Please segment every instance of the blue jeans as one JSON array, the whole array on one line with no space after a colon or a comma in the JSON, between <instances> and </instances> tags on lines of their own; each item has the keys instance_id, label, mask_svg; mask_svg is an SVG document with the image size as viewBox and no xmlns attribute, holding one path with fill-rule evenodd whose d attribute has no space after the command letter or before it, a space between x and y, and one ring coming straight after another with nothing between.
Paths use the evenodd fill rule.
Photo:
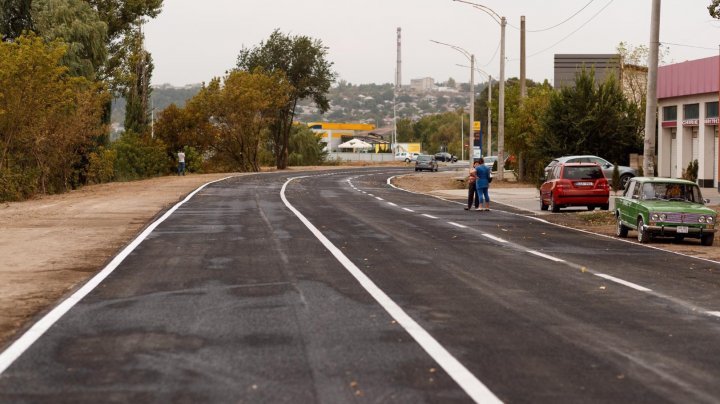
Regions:
<instances>
[{"instance_id":1,"label":"blue jeans","mask_svg":"<svg viewBox=\"0 0 720 404\"><path fill-rule=\"evenodd\" d=\"M185 173L185 162L179 162L178 165L178 176L183 175L184 177Z\"/></svg>"},{"instance_id":2,"label":"blue jeans","mask_svg":"<svg viewBox=\"0 0 720 404\"><path fill-rule=\"evenodd\" d=\"M477 193L479 201L479 203L489 203L490 201L488 190L488 187L483 187L481 188L477 188Z\"/></svg>"}]
</instances>

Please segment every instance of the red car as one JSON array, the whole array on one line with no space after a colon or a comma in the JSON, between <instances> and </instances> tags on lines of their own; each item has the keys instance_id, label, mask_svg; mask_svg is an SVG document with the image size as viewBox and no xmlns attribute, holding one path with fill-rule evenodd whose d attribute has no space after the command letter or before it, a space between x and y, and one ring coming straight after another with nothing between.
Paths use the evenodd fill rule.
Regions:
<instances>
[{"instance_id":1,"label":"red car","mask_svg":"<svg viewBox=\"0 0 720 404\"><path fill-rule=\"evenodd\" d=\"M571 206L587 206L588 211L599 207L603 210L608 210L610 188L601 168L597 163L562 163L553 167L540 189L541 210L546 210L550 207L553 212L558 212L561 208Z\"/></svg>"}]
</instances>

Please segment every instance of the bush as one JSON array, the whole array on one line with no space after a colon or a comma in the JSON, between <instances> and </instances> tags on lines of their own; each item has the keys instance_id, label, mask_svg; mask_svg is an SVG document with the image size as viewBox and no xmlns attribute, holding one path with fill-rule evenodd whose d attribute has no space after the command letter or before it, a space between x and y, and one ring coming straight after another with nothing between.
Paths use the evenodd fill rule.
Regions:
<instances>
[{"instance_id":1,"label":"bush","mask_svg":"<svg viewBox=\"0 0 720 404\"><path fill-rule=\"evenodd\" d=\"M168 166L173 165L170 161L167 155L165 146L162 141L145 136L141 136L131 132L126 132L121 138L112 145L112 149L116 152L116 158L114 164L114 175L115 179L122 181L132 180L162 175L168 173Z\"/></svg>"},{"instance_id":2,"label":"bush","mask_svg":"<svg viewBox=\"0 0 720 404\"><path fill-rule=\"evenodd\" d=\"M688 180L691 181L696 182L698 177L698 160L694 160L689 163L687 168L686 169L683 174L683 178Z\"/></svg>"},{"instance_id":3,"label":"bush","mask_svg":"<svg viewBox=\"0 0 720 404\"><path fill-rule=\"evenodd\" d=\"M89 183L96 183L94 184L109 182L115 178L114 168L117 157L117 152L111 149L107 149L103 147L99 147L97 151L91 152L88 156L89 163L88 164L87 178Z\"/></svg>"},{"instance_id":4,"label":"bush","mask_svg":"<svg viewBox=\"0 0 720 404\"><path fill-rule=\"evenodd\" d=\"M617 193L621 188L621 184L619 171L619 167L617 163L614 164L614 165L611 182L611 186L613 190L613 191Z\"/></svg>"}]
</instances>

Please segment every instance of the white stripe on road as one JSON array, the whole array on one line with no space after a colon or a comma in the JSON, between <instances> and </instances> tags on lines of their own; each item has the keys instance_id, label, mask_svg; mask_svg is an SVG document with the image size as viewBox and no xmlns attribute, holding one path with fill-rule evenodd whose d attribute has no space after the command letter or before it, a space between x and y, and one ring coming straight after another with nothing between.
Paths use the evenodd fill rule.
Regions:
<instances>
[{"instance_id":1,"label":"white stripe on road","mask_svg":"<svg viewBox=\"0 0 720 404\"><path fill-rule=\"evenodd\" d=\"M565 260L548 255L534 250L528 250L526 251L537 256L551 260L555 262L565 262Z\"/></svg>"},{"instance_id":2,"label":"white stripe on road","mask_svg":"<svg viewBox=\"0 0 720 404\"><path fill-rule=\"evenodd\" d=\"M707 311L709 312L705 312L708 314L716 317L720 317L720 311Z\"/></svg>"},{"instance_id":3,"label":"white stripe on road","mask_svg":"<svg viewBox=\"0 0 720 404\"><path fill-rule=\"evenodd\" d=\"M467 228L467 226L453 222L447 222L451 225L461 228Z\"/></svg>"},{"instance_id":4,"label":"white stripe on road","mask_svg":"<svg viewBox=\"0 0 720 404\"><path fill-rule=\"evenodd\" d=\"M133 252L135 248L143 242L149 234L180 207L205 187L213 183L225 180L232 177L230 176L215 181L209 182L199 187L171 208L157 220L151 224L126 247L104 268L73 294L54 308L37 322L19 338L0 354L0 375L53 325L87 295L92 291L119 266L122 261Z\"/></svg>"},{"instance_id":5,"label":"white stripe on road","mask_svg":"<svg viewBox=\"0 0 720 404\"><path fill-rule=\"evenodd\" d=\"M437 341L376 285L346 256L311 223L306 217L290 204L285 195L285 191L289 183L295 179L306 178L304 177L296 177L288 179L281 189L281 198L285 204L332 254L356 279L360 284L415 340L459 385L476 403L502 403L499 399L463 365L454 357Z\"/></svg>"},{"instance_id":6,"label":"white stripe on road","mask_svg":"<svg viewBox=\"0 0 720 404\"><path fill-rule=\"evenodd\" d=\"M380 197L374 197L378 200L383 201L384 199Z\"/></svg>"},{"instance_id":7,"label":"white stripe on road","mask_svg":"<svg viewBox=\"0 0 720 404\"><path fill-rule=\"evenodd\" d=\"M439 218L428 214L422 214L420 215L431 219L437 219Z\"/></svg>"},{"instance_id":8,"label":"white stripe on road","mask_svg":"<svg viewBox=\"0 0 720 404\"><path fill-rule=\"evenodd\" d=\"M507 240L491 235L492 234L483 233L482 236L502 243L507 243Z\"/></svg>"},{"instance_id":9,"label":"white stripe on road","mask_svg":"<svg viewBox=\"0 0 720 404\"><path fill-rule=\"evenodd\" d=\"M631 288L639 291L646 292L651 292L652 290L636 284L605 274L596 274L594 275L617 283Z\"/></svg>"},{"instance_id":10,"label":"white stripe on road","mask_svg":"<svg viewBox=\"0 0 720 404\"><path fill-rule=\"evenodd\" d=\"M392 206L397 207L398 205L392 202L388 202L388 205Z\"/></svg>"},{"instance_id":11,"label":"white stripe on road","mask_svg":"<svg viewBox=\"0 0 720 404\"><path fill-rule=\"evenodd\" d=\"M404 210L408 212L415 213L415 211L411 209L407 208L401 208Z\"/></svg>"}]
</instances>

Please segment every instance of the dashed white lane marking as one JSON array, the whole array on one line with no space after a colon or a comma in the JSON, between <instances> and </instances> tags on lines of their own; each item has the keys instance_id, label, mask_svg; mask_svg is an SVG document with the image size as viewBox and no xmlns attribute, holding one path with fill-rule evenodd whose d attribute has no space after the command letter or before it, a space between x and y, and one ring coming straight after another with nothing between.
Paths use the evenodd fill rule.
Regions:
<instances>
[{"instance_id":1,"label":"dashed white lane marking","mask_svg":"<svg viewBox=\"0 0 720 404\"><path fill-rule=\"evenodd\" d=\"M392 202L388 202L388 205L392 206L397 207L398 205Z\"/></svg>"},{"instance_id":2,"label":"dashed white lane marking","mask_svg":"<svg viewBox=\"0 0 720 404\"><path fill-rule=\"evenodd\" d=\"M404 210L408 212L415 213L415 211L411 209L407 208L401 208Z\"/></svg>"},{"instance_id":3,"label":"dashed white lane marking","mask_svg":"<svg viewBox=\"0 0 720 404\"><path fill-rule=\"evenodd\" d=\"M431 219L437 219L439 218L428 214L422 214L420 215Z\"/></svg>"},{"instance_id":4,"label":"dashed white lane marking","mask_svg":"<svg viewBox=\"0 0 720 404\"><path fill-rule=\"evenodd\" d=\"M492 234L483 233L482 236L502 243L507 243L508 241L498 237L491 235Z\"/></svg>"},{"instance_id":5,"label":"dashed white lane marking","mask_svg":"<svg viewBox=\"0 0 720 404\"><path fill-rule=\"evenodd\" d=\"M467 226L453 222L448 222L448 224L449 224L456 227L461 228L467 228Z\"/></svg>"},{"instance_id":6,"label":"dashed white lane marking","mask_svg":"<svg viewBox=\"0 0 720 404\"><path fill-rule=\"evenodd\" d=\"M126 247L108 263L105 267L78 290L44 316L4 351L0 355L0 375L51 327L80 301L91 292L121 264L124 260L128 256L163 222L181 206L188 201L196 194L208 185L225 180L233 176L229 176L215 181L209 182L199 187L171 208L157 220L151 224Z\"/></svg>"},{"instance_id":7,"label":"dashed white lane marking","mask_svg":"<svg viewBox=\"0 0 720 404\"><path fill-rule=\"evenodd\" d=\"M550 260L556 262L565 262L565 260L555 257L533 250L525 250L528 252L534 255Z\"/></svg>"},{"instance_id":8,"label":"dashed white lane marking","mask_svg":"<svg viewBox=\"0 0 720 404\"><path fill-rule=\"evenodd\" d=\"M646 292L651 292L652 290L648 288L629 282L606 274L596 274L594 275L614 282L631 288L639 291Z\"/></svg>"},{"instance_id":9,"label":"dashed white lane marking","mask_svg":"<svg viewBox=\"0 0 720 404\"><path fill-rule=\"evenodd\" d=\"M706 313L712 316L719 317L720 317L720 311L707 311Z\"/></svg>"},{"instance_id":10,"label":"dashed white lane marking","mask_svg":"<svg viewBox=\"0 0 720 404\"><path fill-rule=\"evenodd\" d=\"M287 180L281 190L281 198L285 204L348 271L359 283L413 338L458 384L476 403L502 403L498 398L463 365L386 294L310 222L306 217L290 204L286 197L285 192L288 184L295 179L306 178L304 177L295 177Z\"/></svg>"},{"instance_id":11,"label":"dashed white lane marking","mask_svg":"<svg viewBox=\"0 0 720 404\"><path fill-rule=\"evenodd\" d=\"M378 200L383 201L384 199L380 197L374 197Z\"/></svg>"}]
</instances>

